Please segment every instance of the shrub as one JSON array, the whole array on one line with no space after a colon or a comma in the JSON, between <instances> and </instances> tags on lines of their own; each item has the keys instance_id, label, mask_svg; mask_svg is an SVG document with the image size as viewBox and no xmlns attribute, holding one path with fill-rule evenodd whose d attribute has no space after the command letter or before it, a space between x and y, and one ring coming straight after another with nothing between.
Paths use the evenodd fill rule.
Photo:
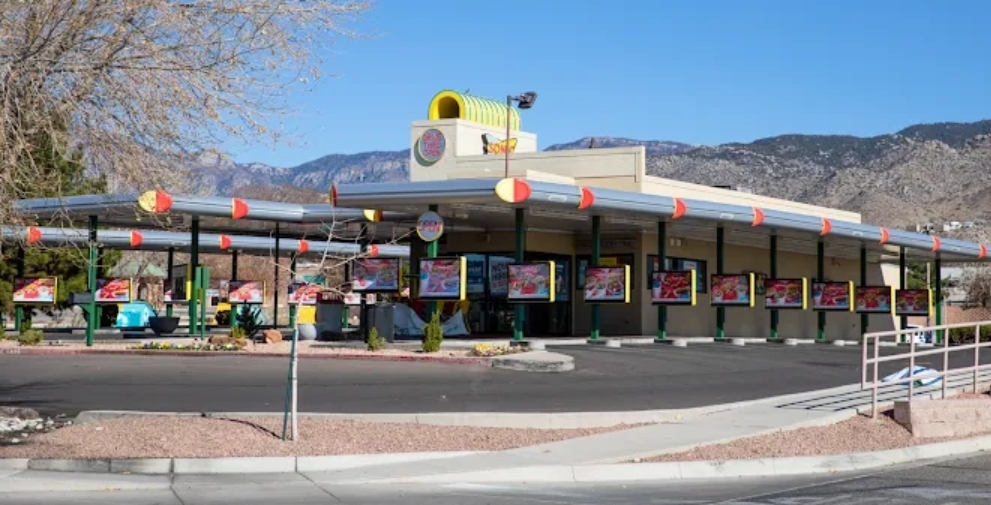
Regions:
<instances>
[{"instance_id":1,"label":"shrub","mask_svg":"<svg viewBox=\"0 0 991 505\"><path fill-rule=\"evenodd\" d=\"M229 329L228 335L235 340L240 339L247 339L247 332L242 326L236 326Z\"/></svg>"},{"instance_id":2,"label":"shrub","mask_svg":"<svg viewBox=\"0 0 991 505\"><path fill-rule=\"evenodd\" d=\"M216 312L215 317L216 324L219 326L229 326L231 322L231 312L227 310L223 310L225 311L220 311Z\"/></svg>"},{"instance_id":3,"label":"shrub","mask_svg":"<svg viewBox=\"0 0 991 505\"><path fill-rule=\"evenodd\" d=\"M424 352L432 353L440 350L443 339L443 331L441 326L439 313L435 312L432 316L430 321L424 328L424 335L422 343L422 348Z\"/></svg>"},{"instance_id":4,"label":"shrub","mask_svg":"<svg viewBox=\"0 0 991 505\"><path fill-rule=\"evenodd\" d=\"M959 345L973 343L974 341L974 327L963 327L959 328L952 328L945 331L951 345ZM991 325L982 325L980 328L980 335L983 342L991 339Z\"/></svg>"},{"instance_id":5,"label":"shrub","mask_svg":"<svg viewBox=\"0 0 991 505\"><path fill-rule=\"evenodd\" d=\"M23 346L34 346L40 344L43 340L43 335L41 331L33 329L28 329L22 331L18 337L18 343Z\"/></svg>"},{"instance_id":6,"label":"shrub","mask_svg":"<svg viewBox=\"0 0 991 505\"><path fill-rule=\"evenodd\" d=\"M369 329L367 341L367 346L368 350L372 351L376 351L381 350L384 346L383 339L380 338L378 330L373 327Z\"/></svg>"},{"instance_id":7,"label":"shrub","mask_svg":"<svg viewBox=\"0 0 991 505\"><path fill-rule=\"evenodd\" d=\"M241 305L238 309L236 316L237 327L243 329L243 338L253 339L260 330L261 329L255 318L255 313L253 307L249 305Z\"/></svg>"}]
</instances>

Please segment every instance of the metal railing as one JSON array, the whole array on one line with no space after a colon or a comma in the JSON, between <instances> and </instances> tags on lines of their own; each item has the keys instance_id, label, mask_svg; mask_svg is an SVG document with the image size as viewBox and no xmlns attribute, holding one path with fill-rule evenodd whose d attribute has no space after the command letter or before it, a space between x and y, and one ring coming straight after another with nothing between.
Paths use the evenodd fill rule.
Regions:
<instances>
[{"instance_id":1,"label":"metal railing","mask_svg":"<svg viewBox=\"0 0 991 505\"><path fill-rule=\"evenodd\" d=\"M870 387L872 391L871 416L876 419L878 412L879 369L881 363L905 360L909 361L907 377L884 382L884 385L908 384L908 401L912 401L915 391L915 383L921 380L939 378L942 386L942 397L947 398L947 375L973 372L973 389L977 394L979 386L979 375L982 370L991 370L991 363L981 365L980 354L982 348L991 348L991 341L981 342L980 327L991 325L991 321L980 322L943 325L927 327L867 333L863 335L862 350L862 390ZM894 345L898 345L898 337L902 335L909 335L908 352L880 356L883 338L894 337ZM942 370L915 374L916 357L943 356ZM950 345L950 330L960 328L972 328L974 332L974 342L969 344ZM972 350L974 359L972 366L949 369L950 353ZM917 349L919 345L911 335L920 332L924 334L931 332L932 336L942 331L942 344L937 344L936 348L930 345L921 350ZM868 368L873 365L873 380L868 384ZM873 340L873 357L869 357L869 347Z\"/></svg>"}]
</instances>

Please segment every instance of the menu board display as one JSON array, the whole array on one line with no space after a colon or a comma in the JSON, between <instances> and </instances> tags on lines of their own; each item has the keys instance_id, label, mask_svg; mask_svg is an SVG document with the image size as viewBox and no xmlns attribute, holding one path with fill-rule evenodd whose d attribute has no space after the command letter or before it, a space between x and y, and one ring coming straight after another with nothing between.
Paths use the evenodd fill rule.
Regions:
<instances>
[{"instance_id":1,"label":"menu board display","mask_svg":"<svg viewBox=\"0 0 991 505\"><path fill-rule=\"evenodd\" d=\"M812 310L831 311L854 311L854 305L851 300L854 296L853 281L845 282L814 282L812 285Z\"/></svg>"},{"instance_id":2,"label":"menu board display","mask_svg":"<svg viewBox=\"0 0 991 505\"><path fill-rule=\"evenodd\" d=\"M651 299L653 304L676 305L696 305L696 274L694 270L687 271L656 271L652 273L651 284Z\"/></svg>"},{"instance_id":3,"label":"menu board display","mask_svg":"<svg viewBox=\"0 0 991 505\"><path fill-rule=\"evenodd\" d=\"M619 266L590 266L585 269L584 300L589 303L629 303L630 297L630 269L628 264Z\"/></svg>"},{"instance_id":4,"label":"menu board display","mask_svg":"<svg viewBox=\"0 0 991 505\"><path fill-rule=\"evenodd\" d=\"M514 258L502 256L490 256L488 264L489 294L493 297L502 297L508 295L508 265L515 262Z\"/></svg>"},{"instance_id":5,"label":"menu board display","mask_svg":"<svg viewBox=\"0 0 991 505\"><path fill-rule=\"evenodd\" d=\"M358 292L398 292L400 288L400 260L393 258L362 258L352 261L352 290Z\"/></svg>"},{"instance_id":6,"label":"menu board display","mask_svg":"<svg viewBox=\"0 0 991 505\"><path fill-rule=\"evenodd\" d=\"M13 285L13 289L12 302L18 304L45 305L54 305L57 293L57 278L19 278L14 280Z\"/></svg>"},{"instance_id":7,"label":"menu board display","mask_svg":"<svg viewBox=\"0 0 991 505\"><path fill-rule=\"evenodd\" d=\"M859 313L875 313L894 314L894 288L889 286L858 286L855 291L855 310Z\"/></svg>"},{"instance_id":8,"label":"menu board display","mask_svg":"<svg viewBox=\"0 0 991 505\"><path fill-rule=\"evenodd\" d=\"M764 279L764 290L765 308L770 309L806 309L808 297L808 278L797 278L795 279Z\"/></svg>"},{"instance_id":9,"label":"menu board display","mask_svg":"<svg viewBox=\"0 0 991 505\"><path fill-rule=\"evenodd\" d=\"M97 289L95 299L96 303L129 303L131 296L131 280L127 278L119 279L97 279Z\"/></svg>"},{"instance_id":10,"label":"menu board display","mask_svg":"<svg viewBox=\"0 0 991 505\"><path fill-rule=\"evenodd\" d=\"M508 265L509 292L507 297L508 301L523 302L554 302L557 290L556 277L557 271L554 261L540 262Z\"/></svg>"},{"instance_id":11,"label":"menu board display","mask_svg":"<svg viewBox=\"0 0 991 505\"><path fill-rule=\"evenodd\" d=\"M322 286L318 284L300 283L294 283L289 286L289 303L303 305L316 305L321 291L322 291Z\"/></svg>"},{"instance_id":12,"label":"menu board display","mask_svg":"<svg viewBox=\"0 0 991 505\"><path fill-rule=\"evenodd\" d=\"M428 258L420 259L419 269L418 298L424 300L443 300L460 301L466 299L466 286L467 260L464 256L449 258Z\"/></svg>"},{"instance_id":13,"label":"menu board display","mask_svg":"<svg viewBox=\"0 0 991 505\"><path fill-rule=\"evenodd\" d=\"M257 281L230 281L228 289L228 301L232 304L238 304L259 305L264 303L265 291L265 286L263 282Z\"/></svg>"},{"instance_id":14,"label":"menu board display","mask_svg":"<svg viewBox=\"0 0 991 505\"><path fill-rule=\"evenodd\" d=\"M720 306L741 306L754 307L754 276L751 272L746 274L712 274L710 284L711 292L711 305Z\"/></svg>"},{"instance_id":15,"label":"menu board display","mask_svg":"<svg viewBox=\"0 0 991 505\"><path fill-rule=\"evenodd\" d=\"M913 316L929 316L933 312L932 293L931 289L900 289L895 291L895 311L897 315Z\"/></svg>"}]
</instances>

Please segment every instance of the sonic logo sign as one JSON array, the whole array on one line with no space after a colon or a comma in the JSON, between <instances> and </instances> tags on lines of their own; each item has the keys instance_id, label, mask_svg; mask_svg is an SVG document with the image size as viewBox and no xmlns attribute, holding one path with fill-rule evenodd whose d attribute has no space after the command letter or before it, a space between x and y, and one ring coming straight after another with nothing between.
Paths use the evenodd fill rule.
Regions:
<instances>
[{"instance_id":1,"label":"sonic logo sign","mask_svg":"<svg viewBox=\"0 0 991 505\"><path fill-rule=\"evenodd\" d=\"M416 224L416 233L424 242L433 242L439 239L443 233L444 229L444 222L442 217L435 212L429 211L419 215Z\"/></svg>"},{"instance_id":2,"label":"sonic logo sign","mask_svg":"<svg viewBox=\"0 0 991 505\"><path fill-rule=\"evenodd\" d=\"M501 154L505 154L507 151L511 153L515 152L518 141L516 138L512 138L501 140L491 134L482 134L483 152L486 154L492 154L496 155Z\"/></svg>"}]
</instances>

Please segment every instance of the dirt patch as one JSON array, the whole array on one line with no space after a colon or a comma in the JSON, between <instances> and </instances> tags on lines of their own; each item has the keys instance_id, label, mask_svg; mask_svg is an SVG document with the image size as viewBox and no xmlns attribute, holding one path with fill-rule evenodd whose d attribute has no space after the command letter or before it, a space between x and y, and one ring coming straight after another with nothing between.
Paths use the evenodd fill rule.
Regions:
<instances>
[{"instance_id":1,"label":"dirt patch","mask_svg":"<svg viewBox=\"0 0 991 505\"><path fill-rule=\"evenodd\" d=\"M689 451L662 455L641 460L637 462L702 461L709 460L739 460L803 456L820 456L851 453L880 451L968 438L975 436L991 435L991 431L984 433L965 437L917 439L904 427L893 420L893 408L880 412L877 421L867 416L859 416L829 426L802 428L742 439L728 443L702 446ZM946 400L981 398L991 400L988 393L962 393Z\"/></svg>"},{"instance_id":2,"label":"dirt patch","mask_svg":"<svg viewBox=\"0 0 991 505\"><path fill-rule=\"evenodd\" d=\"M192 458L254 456L329 455L448 451L480 451L503 450L580 437L635 427L640 425L625 425L595 429L563 429L557 430L418 425L414 424L322 419L317 417L300 417L299 422L300 441L296 444L281 441L282 416L272 416L229 419L172 416L150 417L119 418L71 425L50 433L34 435L19 445L0 447L0 458Z\"/></svg>"}]
</instances>

